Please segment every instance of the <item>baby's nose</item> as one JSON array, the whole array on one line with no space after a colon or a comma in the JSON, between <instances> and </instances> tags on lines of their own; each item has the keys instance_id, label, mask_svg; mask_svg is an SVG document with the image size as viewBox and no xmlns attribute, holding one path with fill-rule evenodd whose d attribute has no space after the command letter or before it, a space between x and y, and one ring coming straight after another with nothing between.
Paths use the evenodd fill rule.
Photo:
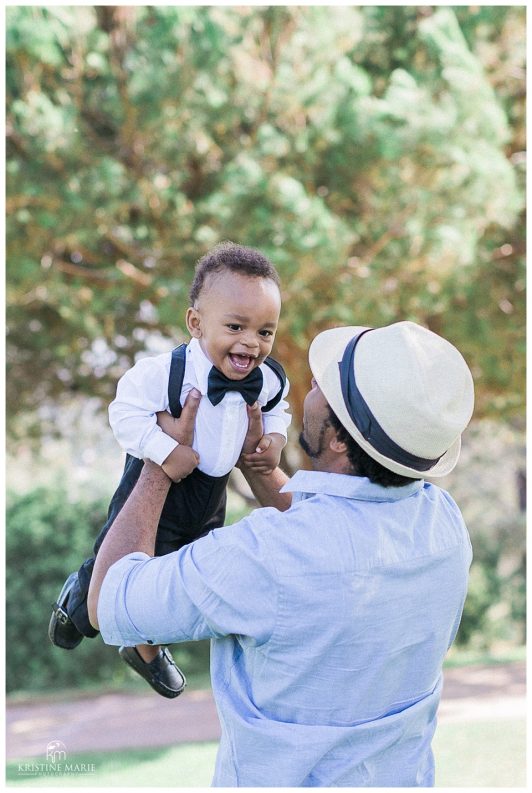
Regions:
<instances>
[{"instance_id":1,"label":"baby's nose","mask_svg":"<svg viewBox=\"0 0 532 793\"><path fill-rule=\"evenodd\" d=\"M259 342L254 334L246 334L242 340L245 346L251 349L255 349L259 348Z\"/></svg>"}]
</instances>

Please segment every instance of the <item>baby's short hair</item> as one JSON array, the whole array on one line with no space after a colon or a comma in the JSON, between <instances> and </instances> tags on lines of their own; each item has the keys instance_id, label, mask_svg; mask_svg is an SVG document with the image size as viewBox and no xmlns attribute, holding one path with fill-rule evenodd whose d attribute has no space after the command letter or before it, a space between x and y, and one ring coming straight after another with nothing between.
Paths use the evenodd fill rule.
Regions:
<instances>
[{"instance_id":1,"label":"baby's short hair","mask_svg":"<svg viewBox=\"0 0 532 793\"><path fill-rule=\"evenodd\" d=\"M229 271L252 277L259 277L272 280L279 288L280 282L278 274L273 264L261 253L256 249L244 246L229 241L225 241L220 243L200 258L196 265L194 278L190 290L190 304L194 305L205 283L206 278L211 274Z\"/></svg>"}]
</instances>

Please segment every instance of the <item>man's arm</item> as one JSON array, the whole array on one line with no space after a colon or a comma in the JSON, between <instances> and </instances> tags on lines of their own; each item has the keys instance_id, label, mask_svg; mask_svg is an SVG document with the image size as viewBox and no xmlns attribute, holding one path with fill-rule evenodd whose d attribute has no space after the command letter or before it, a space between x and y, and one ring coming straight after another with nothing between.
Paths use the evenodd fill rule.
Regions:
<instances>
[{"instance_id":1,"label":"man's arm","mask_svg":"<svg viewBox=\"0 0 532 793\"><path fill-rule=\"evenodd\" d=\"M94 628L98 628L97 607L101 587L107 571L117 561L129 553L139 551L154 556L155 537L161 512L171 483L170 479L158 465L146 460L142 470L134 488L109 530L97 554L87 600L89 619Z\"/></svg>"},{"instance_id":2,"label":"man's arm","mask_svg":"<svg viewBox=\"0 0 532 793\"><path fill-rule=\"evenodd\" d=\"M240 458L238 465L251 488L254 495L261 506L272 506L281 511L285 511L291 506L292 498L291 493L279 493L280 490L289 478L278 466L270 473L265 473L251 467L249 463L256 459L256 454L247 454L243 453ZM254 406L248 407L249 424L247 438L261 438L263 430L261 408L256 402Z\"/></svg>"},{"instance_id":3,"label":"man's arm","mask_svg":"<svg viewBox=\"0 0 532 793\"><path fill-rule=\"evenodd\" d=\"M172 481L159 466L146 460L137 483L110 528L97 554L89 590L87 604L90 623L98 629L97 608L101 586L109 568L117 561L128 554L138 551L154 556L155 538L162 509ZM200 400L192 391L187 398L179 422L183 438L187 440L192 437L195 418ZM183 458L183 478L192 472L199 462L199 456L190 447L186 447L188 453Z\"/></svg>"},{"instance_id":4,"label":"man's arm","mask_svg":"<svg viewBox=\"0 0 532 793\"><path fill-rule=\"evenodd\" d=\"M270 474L265 474L247 467L241 457L239 467L251 488L252 492L259 503L262 507L270 506L274 507L281 511L285 511L290 508L292 501L292 497L291 493L279 493L280 490L289 478L280 468L276 468Z\"/></svg>"}]
</instances>

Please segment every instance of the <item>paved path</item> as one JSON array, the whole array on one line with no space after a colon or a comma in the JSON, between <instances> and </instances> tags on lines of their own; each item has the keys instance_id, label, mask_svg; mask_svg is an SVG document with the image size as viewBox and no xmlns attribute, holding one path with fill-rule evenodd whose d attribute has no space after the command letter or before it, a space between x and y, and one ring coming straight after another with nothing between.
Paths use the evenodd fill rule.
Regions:
<instances>
[{"instance_id":1,"label":"paved path","mask_svg":"<svg viewBox=\"0 0 532 793\"><path fill-rule=\"evenodd\" d=\"M108 693L94 697L84 697L68 702L37 702L33 704L7 704L6 728L7 744L7 759L41 758L44 763L48 742L62 740L69 754L85 751L107 751L137 747L159 747L182 742L219 740L220 730L216 710L210 691L187 691L176 700L167 700L153 693L143 694ZM525 661L499 666L472 666L446 670L444 674L444 690L439 712L439 723L490 718L525 718Z\"/></svg>"}]
</instances>

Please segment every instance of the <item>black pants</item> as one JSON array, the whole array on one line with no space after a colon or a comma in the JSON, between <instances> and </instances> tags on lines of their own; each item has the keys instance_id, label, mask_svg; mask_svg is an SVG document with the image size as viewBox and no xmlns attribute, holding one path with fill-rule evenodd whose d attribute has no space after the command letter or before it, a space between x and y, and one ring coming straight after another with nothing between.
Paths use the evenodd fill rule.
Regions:
<instances>
[{"instance_id":1,"label":"black pants","mask_svg":"<svg viewBox=\"0 0 532 793\"><path fill-rule=\"evenodd\" d=\"M226 486L230 474L220 477L211 477L196 468L191 474L180 482L171 484L161 515L156 536L155 549L155 556L165 555L180 548L212 530L223 525L225 519L226 499ZM95 637L98 633L89 622L87 610L87 596L96 555L110 527L127 499L139 477L144 462L127 454L123 475L118 487L110 503L107 520L97 538L94 547L94 556L84 562L78 572L78 581L71 591L67 606L68 615L78 630L86 637Z\"/></svg>"}]
</instances>

